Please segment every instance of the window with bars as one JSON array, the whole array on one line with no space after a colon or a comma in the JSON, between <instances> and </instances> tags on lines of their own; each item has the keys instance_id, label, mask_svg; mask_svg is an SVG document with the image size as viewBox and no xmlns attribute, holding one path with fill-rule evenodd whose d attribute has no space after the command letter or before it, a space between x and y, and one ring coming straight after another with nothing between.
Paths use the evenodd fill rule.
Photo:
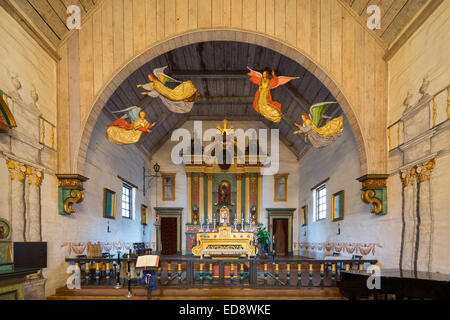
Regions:
<instances>
[{"instance_id":1,"label":"window with bars","mask_svg":"<svg viewBox=\"0 0 450 320\"><path fill-rule=\"evenodd\" d=\"M326 218L327 212L327 206L326 199L327 201L326 190L326 186L325 184L320 186L315 190L315 205L316 221L321 220Z\"/></svg>"},{"instance_id":2,"label":"window with bars","mask_svg":"<svg viewBox=\"0 0 450 320\"><path fill-rule=\"evenodd\" d=\"M127 184L123 183L122 194L122 217L131 219L132 217L131 212L132 214L132 190L133 188Z\"/></svg>"}]
</instances>

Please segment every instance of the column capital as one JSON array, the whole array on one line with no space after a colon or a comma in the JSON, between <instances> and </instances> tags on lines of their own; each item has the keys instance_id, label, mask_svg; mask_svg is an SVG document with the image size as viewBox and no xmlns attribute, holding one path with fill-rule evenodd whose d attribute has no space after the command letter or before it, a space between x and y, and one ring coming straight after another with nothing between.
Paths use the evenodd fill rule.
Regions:
<instances>
[{"instance_id":1,"label":"column capital","mask_svg":"<svg viewBox=\"0 0 450 320\"><path fill-rule=\"evenodd\" d=\"M13 160L9 158L5 158L6 164L8 169L10 173L10 177L11 181L16 180L22 183L23 183L24 180L26 175L27 169L26 165L23 164L17 161Z\"/></svg>"}]
</instances>

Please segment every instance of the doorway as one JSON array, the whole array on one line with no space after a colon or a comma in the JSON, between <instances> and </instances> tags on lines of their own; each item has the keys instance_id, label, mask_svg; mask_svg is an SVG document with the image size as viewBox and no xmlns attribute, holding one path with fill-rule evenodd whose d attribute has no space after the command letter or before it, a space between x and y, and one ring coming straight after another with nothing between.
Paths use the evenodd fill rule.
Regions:
<instances>
[{"instance_id":1,"label":"doorway","mask_svg":"<svg viewBox=\"0 0 450 320\"><path fill-rule=\"evenodd\" d=\"M177 255L177 217L161 217L161 255Z\"/></svg>"},{"instance_id":2,"label":"doorway","mask_svg":"<svg viewBox=\"0 0 450 320\"><path fill-rule=\"evenodd\" d=\"M294 254L293 249L293 219L296 208L266 208L268 221L267 220L268 229L270 236L270 253L275 249L275 254L281 256L291 256ZM273 240L275 240L276 249L273 245L274 244Z\"/></svg>"},{"instance_id":3,"label":"doorway","mask_svg":"<svg viewBox=\"0 0 450 320\"><path fill-rule=\"evenodd\" d=\"M275 251L275 256L288 256L288 219L284 218L274 218L273 221L273 228L272 232L273 236L273 247Z\"/></svg>"}]
</instances>

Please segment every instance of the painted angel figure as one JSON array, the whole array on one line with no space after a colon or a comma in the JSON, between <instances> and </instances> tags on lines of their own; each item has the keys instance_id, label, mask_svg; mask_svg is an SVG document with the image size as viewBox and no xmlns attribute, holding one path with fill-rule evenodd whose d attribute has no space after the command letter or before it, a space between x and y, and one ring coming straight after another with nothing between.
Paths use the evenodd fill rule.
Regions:
<instances>
[{"instance_id":1,"label":"painted angel figure","mask_svg":"<svg viewBox=\"0 0 450 320\"><path fill-rule=\"evenodd\" d=\"M269 78L269 71L265 70L262 74L247 67L251 71L247 74L251 76L249 80L253 83L259 86L258 90L255 95L253 106L255 110L267 119L276 123L280 122L282 117L281 108L281 104L277 102L272 100L270 90L276 88L281 85L285 84L290 81L294 79L298 79L298 77L294 77L276 76L274 71L272 69L272 79Z\"/></svg>"},{"instance_id":2,"label":"painted angel figure","mask_svg":"<svg viewBox=\"0 0 450 320\"><path fill-rule=\"evenodd\" d=\"M153 74L148 75L150 82L146 84L140 84L136 87L141 87L148 91L141 94L153 97L159 97L169 110L176 113L188 113L192 108L199 95L196 88L190 80L182 82L171 77L164 73L167 66L160 68L153 69ZM164 85L169 82L181 83L173 89L172 89Z\"/></svg>"},{"instance_id":3,"label":"painted angel figure","mask_svg":"<svg viewBox=\"0 0 450 320\"><path fill-rule=\"evenodd\" d=\"M116 120L109 125L106 133L108 140L119 145L123 145L128 144L137 143L140 139L143 132L151 132L150 129L156 125L156 122L150 124L145 118L146 115L142 108L135 106L133 106L128 108L113 112L114 113L125 113L121 118ZM130 123L125 119L130 119L132 123Z\"/></svg>"},{"instance_id":4,"label":"painted angel figure","mask_svg":"<svg viewBox=\"0 0 450 320\"><path fill-rule=\"evenodd\" d=\"M294 134L303 133L305 134L305 144L308 139L314 147L319 148L329 145L335 141L341 134L343 130L343 116L332 119L325 124L323 124L325 116L323 115L326 109L332 104L337 102L322 102L312 105L310 108L310 115L303 113L302 116L303 123L302 125L295 123L293 124L299 128Z\"/></svg>"}]
</instances>

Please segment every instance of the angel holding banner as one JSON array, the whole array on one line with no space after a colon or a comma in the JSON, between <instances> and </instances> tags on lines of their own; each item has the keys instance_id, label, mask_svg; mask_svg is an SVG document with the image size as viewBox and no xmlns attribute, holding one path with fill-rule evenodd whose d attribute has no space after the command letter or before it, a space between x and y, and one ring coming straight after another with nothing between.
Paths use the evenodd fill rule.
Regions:
<instances>
[{"instance_id":1,"label":"angel holding banner","mask_svg":"<svg viewBox=\"0 0 450 320\"><path fill-rule=\"evenodd\" d=\"M302 125L295 123L293 124L299 128L294 134L302 133L305 134L305 144L308 139L315 148L320 148L332 144L340 136L343 130L343 116L332 119L323 125L325 116L323 114L330 104L334 104L337 102L322 102L312 105L310 108L310 115L303 113L302 116L303 123Z\"/></svg>"},{"instance_id":2,"label":"angel holding banner","mask_svg":"<svg viewBox=\"0 0 450 320\"><path fill-rule=\"evenodd\" d=\"M136 86L144 89L148 91L141 94L153 97L159 97L169 110L176 113L186 113L190 111L198 97L198 93L196 88L191 81L186 81L182 82L171 77L164 73L167 66L160 68L153 69L153 74L148 75L150 82L146 84L140 84ZM173 89L169 88L165 84L169 82L181 83Z\"/></svg>"},{"instance_id":3,"label":"angel holding banner","mask_svg":"<svg viewBox=\"0 0 450 320\"><path fill-rule=\"evenodd\" d=\"M251 76L249 80L253 83L259 86L258 91L256 92L253 104L255 111L259 113L267 119L276 123L280 122L282 117L281 108L281 104L277 102L272 100L270 90L276 88L281 85L285 84L290 81L294 79L298 79L298 77L294 77L276 76L274 71L272 69L272 79L269 78L269 71L265 70L262 74L247 67L251 71L247 74Z\"/></svg>"}]
</instances>

